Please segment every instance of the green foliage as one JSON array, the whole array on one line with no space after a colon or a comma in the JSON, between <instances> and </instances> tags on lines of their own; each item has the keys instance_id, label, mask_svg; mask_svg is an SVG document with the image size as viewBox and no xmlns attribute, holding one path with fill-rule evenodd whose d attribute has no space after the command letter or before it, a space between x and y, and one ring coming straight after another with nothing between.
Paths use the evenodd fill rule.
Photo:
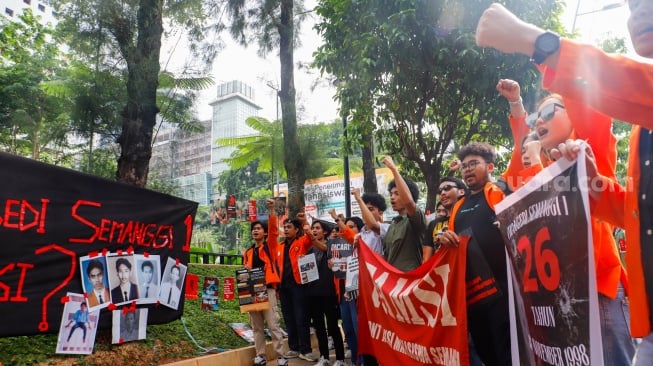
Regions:
<instances>
[{"instance_id":1,"label":"green foliage","mask_svg":"<svg viewBox=\"0 0 653 366\"><path fill-rule=\"evenodd\" d=\"M68 160L65 151L67 147L66 134L69 130L70 119L67 113L67 105L66 100L49 95L42 90L42 84L58 76L62 71L62 63L57 44L53 37L53 31L50 26L41 24L28 7L15 22L3 17L0 22L0 124L3 128L0 134L0 144L7 151L40 160L42 154L47 153L43 156L48 162L58 163Z\"/></svg>"},{"instance_id":2,"label":"green foliage","mask_svg":"<svg viewBox=\"0 0 653 366\"><path fill-rule=\"evenodd\" d=\"M363 145L361 137L374 130L382 148L420 181L425 181L429 190L426 209L434 209L435 192L446 157L455 152L454 147L473 141L487 141L498 147L512 147L505 103L497 98L496 83L501 78L511 78L520 82L526 104L532 104L537 98L538 75L526 57L502 54L490 49L479 49L475 44L474 31L481 12L491 4L491 0L466 1L399 0L395 1L377 0L321 0L316 9L323 20L315 26L325 41L315 54L315 66L339 81L337 96L341 103L343 114L348 117L348 132L350 137ZM518 16L551 29L561 29L558 17L561 11L560 4L551 0L510 1L505 4Z\"/></svg>"}]
</instances>

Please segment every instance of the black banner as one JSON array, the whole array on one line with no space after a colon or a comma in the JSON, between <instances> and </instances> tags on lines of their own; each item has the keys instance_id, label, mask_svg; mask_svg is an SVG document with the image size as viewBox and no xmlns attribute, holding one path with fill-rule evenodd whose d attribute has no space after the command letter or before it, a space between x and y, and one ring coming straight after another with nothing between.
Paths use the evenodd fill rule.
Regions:
<instances>
[{"instance_id":1,"label":"black banner","mask_svg":"<svg viewBox=\"0 0 653 366\"><path fill-rule=\"evenodd\" d=\"M579 164L571 164L567 161L559 161L536 176L524 186L496 206L501 229L507 247L512 271L514 303L513 336L513 364L528 365L542 365L585 366L602 364L597 293L593 267L593 257L587 198L584 187L587 183L579 177L585 177L584 156L578 158Z\"/></svg>"},{"instance_id":2,"label":"black banner","mask_svg":"<svg viewBox=\"0 0 653 366\"><path fill-rule=\"evenodd\" d=\"M115 182L0 152L0 164L3 168L3 188L0 199L0 313L4 316L0 326L0 336L11 336L58 332L64 306L62 302L68 292L83 293L78 257L101 255L114 252L160 255L163 263L169 257L188 264L191 234L197 203L148 190ZM146 305L150 309L148 323L157 324L169 322L180 317L183 311L183 302L177 310L155 305ZM109 326L110 318L101 313L101 327Z\"/></svg>"}]
</instances>

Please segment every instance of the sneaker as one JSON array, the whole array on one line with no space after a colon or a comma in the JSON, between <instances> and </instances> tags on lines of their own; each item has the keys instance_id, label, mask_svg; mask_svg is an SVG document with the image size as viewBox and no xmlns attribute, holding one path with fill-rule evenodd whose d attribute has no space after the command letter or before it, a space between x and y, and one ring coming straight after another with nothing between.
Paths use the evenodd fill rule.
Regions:
<instances>
[{"instance_id":1,"label":"sneaker","mask_svg":"<svg viewBox=\"0 0 653 366\"><path fill-rule=\"evenodd\" d=\"M342 360L336 360L333 364L332 366L344 366L346 365L344 361Z\"/></svg>"},{"instance_id":2,"label":"sneaker","mask_svg":"<svg viewBox=\"0 0 653 366\"><path fill-rule=\"evenodd\" d=\"M322 356L321 356L317 363L313 366L329 366L330 364L329 360L326 359Z\"/></svg>"},{"instance_id":3,"label":"sneaker","mask_svg":"<svg viewBox=\"0 0 653 366\"><path fill-rule=\"evenodd\" d=\"M284 357L279 357L277 360L277 365L280 366L287 366L288 364L288 362L286 358Z\"/></svg>"},{"instance_id":4,"label":"sneaker","mask_svg":"<svg viewBox=\"0 0 653 366\"><path fill-rule=\"evenodd\" d=\"M267 360L263 357L259 355L257 355L254 360L253 366L261 366L266 365Z\"/></svg>"},{"instance_id":5,"label":"sneaker","mask_svg":"<svg viewBox=\"0 0 653 366\"><path fill-rule=\"evenodd\" d=\"M351 350L347 350L345 353L345 359L351 359Z\"/></svg>"},{"instance_id":6,"label":"sneaker","mask_svg":"<svg viewBox=\"0 0 653 366\"><path fill-rule=\"evenodd\" d=\"M299 352L291 350L290 350L283 356L287 359L297 358L300 354Z\"/></svg>"},{"instance_id":7,"label":"sneaker","mask_svg":"<svg viewBox=\"0 0 653 366\"><path fill-rule=\"evenodd\" d=\"M304 354L299 354L298 358L305 360L305 361L314 362L318 360L319 359L312 354L310 353L306 353ZM328 364L329 363L325 364L328 365Z\"/></svg>"}]
</instances>

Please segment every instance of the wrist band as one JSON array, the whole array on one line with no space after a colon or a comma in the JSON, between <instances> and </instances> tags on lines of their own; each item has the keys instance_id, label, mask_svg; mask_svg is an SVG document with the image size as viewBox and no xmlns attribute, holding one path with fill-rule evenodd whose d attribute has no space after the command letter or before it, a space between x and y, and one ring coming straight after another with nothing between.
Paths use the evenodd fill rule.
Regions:
<instances>
[{"instance_id":1,"label":"wrist band","mask_svg":"<svg viewBox=\"0 0 653 366\"><path fill-rule=\"evenodd\" d=\"M518 100L514 101L508 101L509 105L515 105L522 104L523 102L521 95Z\"/></svg>"}]
</instances>

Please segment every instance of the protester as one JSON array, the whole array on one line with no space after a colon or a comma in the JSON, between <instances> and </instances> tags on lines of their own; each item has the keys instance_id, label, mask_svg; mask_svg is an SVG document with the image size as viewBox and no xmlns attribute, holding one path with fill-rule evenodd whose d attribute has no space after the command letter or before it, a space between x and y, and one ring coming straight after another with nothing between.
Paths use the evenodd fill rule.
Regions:
<instances>
[{"instance_id":1,"label":"protester","mask_svg":"<svg viewBox=\"0 0 653 366\"><path fill-rule=\"evenodd\" d=\"M616 151L612 151L614 137L605 125L610 119L592 110L592 108L614 117L625 120L643 120L643 106L647 107L646 114L650 113L651 99L640 87L641 83L650 89L653 79L651 66L645 66L619 56L609 56L595 47L579 44L521 20L501 5L493 4L481 17L476 31L477 43L481 46L489 46L508 53L521 53L531 57L543 73L543 87L564 96L564 106L575 131L564 138L586 139L588 144L598 149L594 154L598 171L609 185L615 183L614 166L616 159ZM628 289L629 283L619 262L619 257L612 236L606 231L604 236L597 236L597 228L612 229L605 223L597 223L598 219L605 218L599 211L593 209L593 231L598 289L603 296L598 297L603 314L611 314L605 318L614 318L614 322L602 318L605 365L625 365L631 363L633 344L624 325L628 323L629 313L623 310L624 286L631 297L630 305L636 319L631 325L633 336L645 336L651 334L650 305L647 300L644 284L639 280L643 277L641 258L634 258L632 267L627 259L628 268L632 275L630 283L635 285L634 289ZM652 6L650 1L630 1L629 6L634 11L629 21L634 43L639 51L648 52L653 49L651 41L646 41L641 32L650 23ZM636 142L641 137L636 129L631 136L631 163L633 153L642 152ZM635 235L640 229L636 226L631 226ZM620 227L626 223L610 220ZM542 140L542 148L548 148ZM608 198L600 203L609 203ZM642 171L651 169L643 167Z\"/></svg>"},{"instance_id":2,"label":"protester","mask_svg":"<svg viewBox=\"0 0 653 366\"><path fill-rule=\"evenodd\" d=\"M498 228L494 205L503 199L504 193L491 182L491 175L494 169L495 153L494 148L486 143L473 142L461 148L459 154L462 176L469 190L466 196L457 201L450 213L449 228L440 237L440 244L446 246L456 246L459 241L458 234L464 233L472 236L480 248L480 256L474 258L470 256L472 252L468 247L466 278L470 278L469 271L478 269L480 263L490 268L486 283L499 288L491 293L495 294L486 298L479 304L468 304L468 325L476 351L486 366L501 366L511 364L509 320L508 311L508 295L507 272L503 239Z\"/></svg>"},{"instance_id":3,"label":"protester","mask_svg":"<svg viewBox=\"0 0 653 366\"><path fill-rule=\"evenodd\" d=\"M383 255L383 240L391 224L383 222L383 214L387 208L385 198L376 192L366 193L361 196L360 192L360 188L355 188L350 191L360 207L364 225L360 232L360 239L377 254ZM355 241L353 244L356 245Z\"/></svg>"},{"instance_id":4,"label":"protester","mask_svg":"<svg viewBox=\"0 0 653 366\"><path fill-rule=\"evenodd\" d=\"M417 207L416 203L419 197L419 189L413 180L402 177L391 156L387 156L381 161L392 173L394 179L389 183L388 188L390 195L391 206L398 214L393 220L383 240L383 247L385 260L398 269L405 272L411 271L422 264L422 248L423 238L426 227L426 219L424 213Z\"/></svg>"},{"instance_id":5,"label":"protester","mask_svg":"<svg viewBox=\"0 0 653 366\"><path fill-rule=\"evenodd\" d=\"M284 242L278 243L277 262L281 274L280 295L282 313L287 329L289 351L285 354L285 358L299 358L314 363L318 359L312 355L310 339L306 289L301 280L298 262L299 257L305 255L312 244L310 238L301 231L306 223L305 213L301 212L293 219L285 219L284 224ZM270 240L275 239L270 236Z\"/></svg>"},{"instance_id":6,"label":"protester","mask_svg":"<svg viewBox=\"0 0 653 366\"><path fill-rule=\"evenodd\" d=\"M436 206L436 219L429 223L425 234L424 249L424 261L431 257L433 252L440 248L439 237L448 228L449 212L460 197L464 196L466 187L463 181L454 177L443 177L438 188L440 200Z\"/></svg>"},{"instance_id":7,"label":"protester","mask_svg":"<svg viewBox=\"0 0 653 366\"><path fill-rule=\"evenodd\" d=\"M335 366L344 366L344 345L338 322L340 314L338 297L333 272L329 266L327 257L332 248L330 242L334 239L325 237L330 234L335 225L327 225L324 221L316 220L312 224L308 232L314 246L307 252L314 253L319 277L316 281L307 284L307 301L310 317L314 326L320 352L320 358L314 366L329 366L329 343L327 332L333 340L336 356Z\"/></svg>"},{"instance_id":8,"label":"protester","mask_svg":"<svg viewBox=\"0 0 653 366\"><path fill-rule=\"evenodd\" d=\"M276 289L280 283L280 272L276 261L278 229L277 218L274 208L275 202L272 198L265 201L268 209L268 220L267 227L260 221L250 222L251 234L254 244L243 253L243 265L249 269L262 268L265 274L269 307L265 310L248 312L253 331L256 354L254 361L254 366L259 366L267 364L266 347L266 336L264 326L265 321L271 334L273 347L277 357L277 365L284 366L288 364L283 351L283 335L280 325L280 319L277 309L277 293Z\"/></svg>"},{"instance_id":9,"label":"protester","mask_svg":"<svg viewBox=\"0 0 653 366\"><path fill-rule=\"evenodd\" d=\"M336 290L339 296L340 308L343 329L350 353L350 358L352 365L356 365L359 359L358 350L358 315L357 306L358 290L350 291L345 291L345 280L341 279L337 279L336 284ZM340 236L349 243L349 247L344 248L344 251L357 255L357 248L354 247L354 243L359 236L364 227L363 219L356 217L344 218L336 214L335 209L330 209L329 213L337 224L340 231ZM331 253L334 258L340 257L341 249L332 247ZM356 188L356 193L351 192L360 199L360 189Z\"/></svg>"}]
</instances>

